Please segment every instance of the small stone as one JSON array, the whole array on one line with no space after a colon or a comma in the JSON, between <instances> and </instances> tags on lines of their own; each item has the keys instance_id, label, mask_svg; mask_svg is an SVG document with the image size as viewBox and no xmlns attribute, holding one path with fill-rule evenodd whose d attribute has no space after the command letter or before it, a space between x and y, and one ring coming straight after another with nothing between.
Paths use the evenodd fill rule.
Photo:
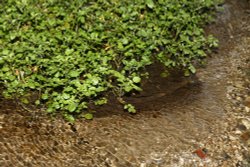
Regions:
<instances>
[{"instance_id":1,"label":"small stone","mask_svg":"<svg viewBox=\"0 0 250 167\"><path fill-rule=\"evenodd\" d=\"M236 89L232 86L228 86L227 89L227 91L230 93L234 91L232 90Z\"/></svg>"},{"instance_id":2,"label":"small stone","mask_svg":"<svg viewBox=\"0 0 250 167\"><path fill-rule=\"evenodd\" d=\"M239 82L235 83L235 85L236 88L240 88L244 89L243 84Z\"/></svg>"},{"instance_id":3,"label":"small stone","mask_svg":"<svg viewBox=\"0 0 250 167\"><path fill-rule=\"evenodd\" d=\"M228 94L226 95L229 100L231 100L231 98L232 100L231 95Z\"/></svg>"},{"instance_id":4,"label":"small stone","mask_svg":"<svg viewBox=\"0 0 250 167\"><path fill-rule=\"evenodd\" d=\"M236 157L238 161L238 162L242 162L243 161L243 157L240 155L236 155Z\"/></svg>"},{"instance_id":5,"label":"small stone","mask_svg":"<svg viewBox=\"0 0 250 167\"><path fill-rule=\"evenodd\" d=\"M242 119L241 122L242 126L243 125L248 129L250 129L250 120L248 119Z\"/></svg>"},{"instance_id":6,"label":"small stone","mask_svg":"<svg viewBox=\"0 0 250 167\"><path fill-rule=\"evenodd\" d=\"M245 105L245 110L248 114L250 112L250 108L246 106Z\"/></svg>"},{"instance_id":7,"label":"small stone","mask_svg":"<svg viewBox=\"0 0 250 167\"><path fill-rule=\"evenodd\" d=\"M229 138L232 142L233 141L237 140L237 138L233 136L230 135Z\"/></svg>"},{"instance_id":8,"label":"small stone","mask_svg":"<svg viewBox=\"0 0 250 167\"><path fill-rule=\"evenodd\" d=\"M241 124L240 123L237 127L237 129L238 129L240 130L236 130L235 133L236 134L241 134L242 132L240 131L244 131L248 129L247 128L245 125Z\"/></svg>"},{"instance_id":9,"label":"small stone","mask_svg":"<svg viewBox=\"0 0 250 167\"><path fill-rule=\"evenodd\" d=\"M144 162L140 164L140 167L146 167L148 165L146 164L148 163Z\"/></svg>"},{"instance_id":10,"label":"small stone","mask_svg":"<svg viewBox=\"0 0 250 167\"><path fill-rule=\"evenodd\" d=\"M250 96L246 97L246 99L244 101L244 105L249 108L250 108Z\"/></svg>"},{"instance_id":11,"label":"small stone","mask_svg":"<svg viewBox=\"0 0 250 167\"><path fill-rule=\"evenodd\" d=\"M250 140L247 141L247 146L250 146Z\"/></svg>"},{"instance_id":12,"label":"small stone","mask_svg":"<svg viewBox=\"0 0 250 167\"><path fill-rule=\"evenodd\" d=\"M220 74L216 74L215 77L219 79L220 77L221 79L221 75Z\"/></svg>"},{"instance_id":13,"label":"small stone","mask_svg":"<svg viewBox=\"0 0 250 167\"><path fill-rule=\"evenodd\" d=\"M242 101L242 98L238 96L236 98L237 101Z\"/></svg>"},{"instance_id":14,"label":"small stone","mask_svg":"<svg viewBox=\"0 0 250 167\"><path fill-rule=\"evenodd\" d=\"M242 133L242 131L238 130L236 130L235 133L237 135L241 135ZM244 125L242 125L246 128L244 129L247 129Z\"/></svg>"},{"instance_id":15,"label":"small stone","mask_svg":"<svg viewBox=\"0 0 250 167\"><path fill-rule=\"evenodd\" d=\"M250 132L246 132L241 135L241 139L245 142L249 142L248 141L250 138Z\"/></svg>"}]
</instances>

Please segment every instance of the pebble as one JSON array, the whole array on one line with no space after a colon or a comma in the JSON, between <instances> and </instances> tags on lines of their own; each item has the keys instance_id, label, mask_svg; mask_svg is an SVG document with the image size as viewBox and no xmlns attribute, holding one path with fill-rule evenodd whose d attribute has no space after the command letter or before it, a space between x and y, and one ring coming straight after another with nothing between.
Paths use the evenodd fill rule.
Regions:
<instances>
[{"instance_id":1,"label":"pebble","mask_svg":"<svg viewBox=\"0 0 250 167\"><path fill-rule=\"evenodd\" d=\"M243 132L241 131L246 131L247 129L245 125L241 124L240 123L237 127L237 131L236 129L235 134L241 134Z\"/></svg>"},{"instance_id":2,"label":"pebble","mask_svg":"<svg viewBox=\"0 0 250 167\"><path fill-rule=\"evenodd\" d=\"M220 77L221 79L221 75L220 74L216 74L216 76L215 77L219 79Z\"/></svg>"},{"instance_id":3,"label":"pebble","mask_svg":"<svg viewBox=\"0 0 250 167\"><path fill-rule=\"evenodd\" d=\"M140 167L146 167L147 165L148 164L144 162L140 164Z\"/></svg>"},{"instance_id":4,"label":"pebble","mask_svg":"<svg viewBox=\"0 0 250 167\"><path fill-rule=\"evenodd\" d=\"M238 96L236 98L237 101L242 101L242 98Z\"/></svg>"},{"instance_id":5,"label":"pebble","mask_svg":"<svg viewBox=\"0 0 250 167\"><path fill-rule=\"evenodd\" d=\"M230 134L229 138L232 142L233 141L237 140L237 138L231 135Z\"/></svg>"},{"instance_id":6,"label":"pebble","mask_svg":"<svg viewBox=\"0 0 250 167\"><path fill-rule=\"evenodd\" d=\"M227 89L228 93L230 93L234 91L236 89L232 86L228 86Z\"/></svg>"},{"instance_id":7,"label":"pebble","mask_svg":"<svg viewBox=\"0 0 250 167\"><path fill-rule=\"evenodd\" d=\"M245 105L245 110L248 114L250 112L250 108L246 106Z\"/></svg>"},{"instance_id":8,"label":"pebble","mask_svg":"<svg viewBox=\"0 0 250 167\"><path fill-rule=\"evenodd\" d=\"M241 122L241 124L245 126L249 131L250 128L250 120L248 119L242 119Z\"/></svg>"},{"instance_id":9,"label":"pebble","mask_svg":"<svg viewBox=\"0 0 250 167\"><path fill-rule=\"evenodd\" d=\"M241 135L241 139L245 142L246 142L250 141L249 138L250 140L250 132L246 132Z\"/></svg>"},{"instance_id":10,"label":"pebble","mask_svg":"<svg viewBox=\"0 0 250 167\"><path fill-rule=\"evenodd\" d=\"M235 133L237 135L241 135L242 133L242 131L238 130L236 130Z\"/></svg>"},{"instance_id":11,"label":"pebble","mask_svg":"<svg viewBox=\"0 0 250 167\"><path fill-rule=\"evenodd\" d=\"M244 84L240 82L236 82L235 85L236 88L244 89L243 85Z\"/></svg>"},{"instance_id":12,"label":"pebble","mask_svg":"<svg viewBox=\"0 0 250 167\"><path fill-rule=\"evenodd\" d=\"M244 105L249 108L250 108L250 96L246 97L246 99L244 101Z\"/></svg>"}]
</instances>

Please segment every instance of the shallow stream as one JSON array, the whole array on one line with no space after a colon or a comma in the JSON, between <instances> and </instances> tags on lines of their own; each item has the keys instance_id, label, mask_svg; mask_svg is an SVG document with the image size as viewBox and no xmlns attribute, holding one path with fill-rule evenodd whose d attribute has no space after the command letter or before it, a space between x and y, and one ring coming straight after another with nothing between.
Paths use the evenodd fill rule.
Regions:
<instances>
[{"instance_id":1,"label":"shallow stream","mask_svg":"<svg viewBox=\"0 0 250 167\"><path fill-rule=\"evenodd\" d=\"M126 98L128 101L134 103L140 111L135 116L124 113L116 103L100 108L94 120L90 121L79 120L73 125L56 118L52 119L44 115L36 116L23 111L13 102L1 99L0 106L0 166L7 167L100 167L149 167L157 166L167 167L196 166L215 166L221 163L223 157L220 153L212 155L204 160L192 153L197 149L207 147L215 136L221 136L228 129L227 113L231 108L227 97L228 83L235 78L231 71L235 68L234 62L241 62L237 55L250 56L250 7L249 2L243 0L237 1L229 0L224 5L225 10L218 14L218 20L207 28L207 32L215 35L220 41L220 46L217 52L212 54L207 60L205 67L199 68L196 76L188 79L181 77L160 78L158 72L160 67L151 67L151 78L144 86L144 92L140 95Z\"/></svg>"}]
</instances>

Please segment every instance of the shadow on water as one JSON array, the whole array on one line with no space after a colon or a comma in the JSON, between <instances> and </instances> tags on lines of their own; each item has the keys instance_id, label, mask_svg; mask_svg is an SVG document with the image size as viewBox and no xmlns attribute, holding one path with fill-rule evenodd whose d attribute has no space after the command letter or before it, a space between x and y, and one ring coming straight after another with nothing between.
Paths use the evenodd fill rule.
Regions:
<instances>
[{"instance_id":1,"label":"shadow on water","mask_svg":"<svg viewBox=\"0 0 250 167\"><path fill-rule=\"evenodd\" d=\"M216 23L207 28L207 32L214 34L219 38L221 46L217 54L213 54L207 61L207 66L198 70L196 77L191 78L177 77L171 77L167 79L161 78L158 75L160 66L149 67L152 74L148 82L143 85L145 91L140 94L125 98L127 101L135 104L139 111L136 115L131 115L122 111L122 107L115 100L111 98L111 105L100 108L94 120L90 121L78 120L74 126L58 118L51 119L42 113L37 117L20 109L13 102L7 101L1 99L0 106L0 166L31 167L35 166L72 167L123 167L138 166L142 167L159 166L167 167L184 166L194 166L193 156L191 151L201 146L205 143L209 143L209 138L212 133L214 135L223 133L225 129L226 112L228 104L226 97L226 89L229 78L231 57L229 53L235 48L233 46L245 36L249 36L246 26L249 28L249 20L246 19L247 1L236 1L230 0L224 5L225 9ZM216 160L204 162L207 166L216 166Z\"/></svg>"}]
</instances>

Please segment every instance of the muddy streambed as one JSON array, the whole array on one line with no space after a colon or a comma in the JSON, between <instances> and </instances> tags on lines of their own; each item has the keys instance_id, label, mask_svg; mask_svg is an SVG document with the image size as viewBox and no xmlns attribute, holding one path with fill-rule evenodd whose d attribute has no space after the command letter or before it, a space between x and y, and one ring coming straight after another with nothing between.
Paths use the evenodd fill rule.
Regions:
<instances>
[{"instance_id":1,"label":"muddy streambed","mask_svg":"<svg viewBox=\"0 0 250 167\"><path fill-rule=\"evenodd\" d=\"M237 103L233 103L229 93L234 88L232 84L237 81L239 68L246 64L250 54L250 7L249 2L242 0L238 1L230 0L224 4L225 10L219 14L219 19L207 28L209 33L213 34L220 39L220 49L209 57L205 66L199 69L196 76L188 79L181 77L160 78L158 72L160 67L151 67L150 70L152 74L150 80L144 86L144 91L139 95L127 97L128 101L134 103L140 111L135 116L123 112L120 106L115 103L100 108L94 120L90 121L78 120L73 126L61 119L51 118L41 113L33 114L25 112L13 102L1 99L0 106L0 166L7 167L75 167L145 167L161 166L163 167L200 166L216 167L221 166L247 166L245 153L248 149L233 133L237 125L237 120L233 113L241 106ZM202 158L192 152L201 148L206 148L206 157ZM243 90L248 88L242 83Z\"/></svg>"}]
</instances>

